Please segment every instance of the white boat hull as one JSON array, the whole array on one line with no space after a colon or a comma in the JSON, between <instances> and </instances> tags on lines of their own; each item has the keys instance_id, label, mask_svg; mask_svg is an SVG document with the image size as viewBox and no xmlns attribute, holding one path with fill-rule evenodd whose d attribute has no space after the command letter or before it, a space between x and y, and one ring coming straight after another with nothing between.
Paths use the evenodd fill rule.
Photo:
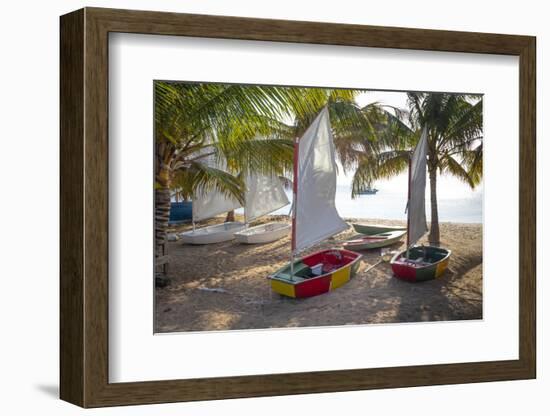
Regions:
<instances>
[{"instance_id":1,"label":"white boat hull","mask_svg":"<svg viewBox=\"0 0 550 416\"><path fill-rule=\"evenodd\" d=\"M291 225L283 223L271 222L270 223L264 224L246 229L235 233L235 238L239 243L246 244L261 244L276 241L288 235L291 229Z\"/></svg>"},{"instance_id":2,"label":"white boat hull","mask_svg":"<svg viewBox=\"0 0 550 416\"><path fill-rule=\"evenodd\" d=\"M235 238L234 233L245 229L245 224L240 222L227 222L225 223L199 228L193 231L184 232L179 235L184 244L191 244L198 245L213 244L231 240Z\"/></svg>"}]
</instances>

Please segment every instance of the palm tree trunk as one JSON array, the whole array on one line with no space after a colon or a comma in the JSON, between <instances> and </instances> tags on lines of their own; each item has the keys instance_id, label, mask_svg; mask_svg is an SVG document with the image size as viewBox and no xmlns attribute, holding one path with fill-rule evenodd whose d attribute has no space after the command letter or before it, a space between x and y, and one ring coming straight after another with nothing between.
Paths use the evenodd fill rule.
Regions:
<instances>
[{"instance_id":1,"label":"palm tree trunk","mask_svg":"<svg viewBox=\"0 0 550 416\"><path fill-rule=\"evenodd\" d=\"M162 249L163 244L165 243L170 211L170 192L169 188L164 187L155 190L155 236L156 258L163 255Z\"/></svg>"},{"instance_id":2,"label":"palm tree trunk","mask_svg":"<svg viewBox=\"0 0 550 416\"><path fill-rule=\"evenodd\" d=\"M165 143L161 142L157 144L156 152L155 175L155 180L156 184L155 189L155 257L163 256L167 233L170 210L170 192L172 173L170 167L170 162L174 155L173 149Z\"/></svg>"},{"instance_id":3,"label":"palm tree trunk","mask_svg":"<svg viewBox=\"0 0 550 416\"><path fill-rule=\"evenodd\" d=\"M235 220L235 211L233 210L231 211L229 211L226 216L225 222L234 222Z\"/></svg>"},{"instance_id":4,"label":"palm tree trunk","mask_svg":"<svg viewBox=\"0 0 550 416\"><path fill-rule=\"evenodd\" d=\"M436 188L437 184L437 167L433 167L429 166L430 191L431 211L431 223L430 232L428 237L430 245L439 246L440 242L440 235L438 213L437 196L437 192Z\"/></svg>"}]
</instances>

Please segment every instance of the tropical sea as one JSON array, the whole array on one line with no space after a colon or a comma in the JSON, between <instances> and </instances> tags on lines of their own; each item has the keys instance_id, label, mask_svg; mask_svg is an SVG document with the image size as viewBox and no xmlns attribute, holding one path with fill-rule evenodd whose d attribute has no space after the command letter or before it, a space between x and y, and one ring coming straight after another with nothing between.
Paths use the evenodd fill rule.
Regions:
<instances>
[{"instance_id":1,"label":"tropical sea","mask_svg":"<svg viewBox=\"0 0 550 416\"><path fill-rule=\"evenodd\" d=\"M351 182L345 177L339 175L335 202L337 209L341 217L350 218L406 220L405 210L407 197L407 175L400 175L390 180L380 181L373 186L379 191L373 195L361 195L352 200L351 195ZM452 177L440 176L437 188L438 198L439 218L440 222L469 223L483 223L483 188L482 184L473 191L466 185ZM429 184L426 189L426 214L429 222L430 219ZM274 214L289 214L290 205L274 212ZM287 190L288 200L292 200L292 193Z\"/></svg>"}]
</instances>

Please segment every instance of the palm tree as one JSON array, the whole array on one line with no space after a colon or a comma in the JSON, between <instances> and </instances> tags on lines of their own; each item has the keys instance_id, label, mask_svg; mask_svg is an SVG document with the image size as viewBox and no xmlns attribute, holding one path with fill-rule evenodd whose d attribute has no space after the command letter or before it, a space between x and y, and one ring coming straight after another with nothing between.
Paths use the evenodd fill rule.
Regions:
<instances>
[{"instance_id":1,"label":"palm tree","mask_svg":"<svg viewBox=\"0 0 550 416\"><path fill-rule=\"evenodd\" d=\"M292 128L280 121L293 115L293 108L308 110L316 103L304 101L304 89L296 88L187 83L155 82L155 235L158 255L166 233L170 207L170 191L176 184L183 196L191 196L195 189L216 189L242 201L244 184L237 174L247 170L258 172L282 174L290 165L292 158ZM221 170L204 162L211 157L227 161L227 170Z\"/></svg>"},{"instance_id":2,"label":"palm tree","mask_svg":"<svg viewBox=\"0 0 550 416\"><path fill-rule=\"evenodd\" d=\"M165 237L170 207L170 189L174 190L184 198L191 198L198 189L205 191L215 189L242 201L245 186L240 177L248 171L275 174L284 176L291 172L293 139L301 135L324 106L328 106L334 133L336 147L346 167L360 154L353 149L360 143L370 142L380 120L381 112L373 105L369 110L362 109L355 104L355 98L362 90L288 87L252 86L213 84L189 84L165 82L155 82L155 130L156 138L155 193L155 215L157 251ZM207 159L212 157L227 162L227 169L221 170L206 163Z\"/></svg>"},{"instance_id":3,"label":"palm tree","mask_svg":"<svg viewBox=\"0 0 550 416\"><path fill-rule=\"evenodd\" d=\"M408 110L395 109L395 115L387 112L388 122L379 132L378 151L371 146L369 152L363 152L353 179L352 198L356 195L360 189L378 179L392 177L408 169L408 162L414 147L419 140L422 129L426 126L428 134L428 158L427 162L430 186L431 222L429 237L430 244L440 245L440 236L437 197L437 172L453 175L469 185L473 189L482 181L483 136L482 131L482 100L477 96L461 94L439 93L407 93Z\"/></svg>"},{"instance_id":4,"label":"palm tree","mask_svg":"<svg viewBox=\"0 0 550 416\"><path fill-rule=\"evenodd\" d=\"M363 108L359 107L356 102L357 96L364 93L364 90L319 88L309 88L304 91L306 101L312 104L307 108L293 108L294 116L292 137L300 138L324 106L328 108L336 152L344 171L354 169L365 154L373 154L379 151L377 136L379 131L386 122L386 114L377 103L373 103Z\"/></svg>"}]
</instances>

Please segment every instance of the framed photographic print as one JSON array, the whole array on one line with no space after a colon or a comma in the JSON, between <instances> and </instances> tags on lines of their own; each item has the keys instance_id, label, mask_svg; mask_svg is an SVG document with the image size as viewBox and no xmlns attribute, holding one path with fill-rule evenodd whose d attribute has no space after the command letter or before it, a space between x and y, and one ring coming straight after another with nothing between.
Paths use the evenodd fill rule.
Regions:
<instances>
[{"instance_id":1,"label":"framed photographic print","mask_svg":"<svg viewBox=\"0 0 550 416\"><path fill-rule=\"evenodd\" d=\"M90 8L61 16L61 399L85 407L154 403L522 379L536 377L535 290L536 207L535 176L535 37Z\"/></svg>"}]
</instances>

